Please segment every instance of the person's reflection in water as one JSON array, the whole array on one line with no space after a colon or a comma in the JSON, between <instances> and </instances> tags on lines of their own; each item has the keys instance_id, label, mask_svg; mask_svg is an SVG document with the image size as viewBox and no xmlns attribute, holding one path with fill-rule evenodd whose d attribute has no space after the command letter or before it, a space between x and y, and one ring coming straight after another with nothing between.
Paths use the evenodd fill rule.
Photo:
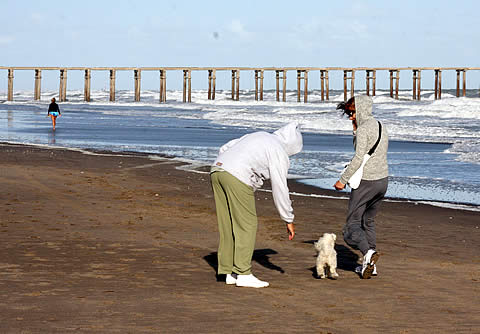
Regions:
<instances>
[{"instance_id":1,"label":"person's reflection in water","mask_svg":"<svg viewBox=\"0 0 480 334\"><path fill-rule=\"evenodd\" d=\"M12 110L8 110L7 113L7 123L8 128L9 128L13 127L14 115L13 111Z\"/></svg>"},{"instance_id":2,"label":"person's reflection in water","mask_svg":"<svg viewBox=\"0 0 480 334\"><path fill-rule=\"evenodd\" d=\"M55 145L56 143L56 141L55 132L49 132L48 137L48 144L51 145Z\"/></svg>"}]
</instances>

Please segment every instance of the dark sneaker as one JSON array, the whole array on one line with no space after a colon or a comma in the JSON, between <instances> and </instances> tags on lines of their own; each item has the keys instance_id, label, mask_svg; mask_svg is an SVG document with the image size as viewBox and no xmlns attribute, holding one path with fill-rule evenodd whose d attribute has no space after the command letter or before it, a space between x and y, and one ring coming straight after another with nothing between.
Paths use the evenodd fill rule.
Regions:
<instances>
[{"instance_id":1,"label":"dark sneaker","mask_svg":"<svg viewBox=\"0 0 480 334\"><path fill-rule=\"evenodd\" d=\"M362 270L361 275L362 279L369 279L372 275L375 268L375 265L378 260L379 256L379 253L372 249L371 249L365 254L362 266Z\"/></svg>"},{"instance_id":2,"label":"dark sneaker","mask_svg":"<svg viewBox=\"0 0 480 334\"><path fill-rule=\"evenodd\" d=\"M359 274L359 276L362 272L363 267L364 266L360 265L355 268L355 273ZM377 268L375 264L374 266L374 270L373 268L372 276L376 276L378 275L377 272Z\"/></svg>"}]
</instances>

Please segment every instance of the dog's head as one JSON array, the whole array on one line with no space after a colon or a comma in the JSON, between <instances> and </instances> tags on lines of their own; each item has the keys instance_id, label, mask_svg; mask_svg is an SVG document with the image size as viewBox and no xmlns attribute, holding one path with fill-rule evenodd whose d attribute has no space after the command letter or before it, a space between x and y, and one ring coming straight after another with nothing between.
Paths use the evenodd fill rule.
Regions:
<instances>
[{"instance_id":1,"label":"dog's head","mask_svg":"<svg viewBox=\"0 0 480 334\"><path fill-rule=\"evenodd\" d=\"M318 241L314 243L315 247L315 248L320 249L322 246L332 248L335 246L336 236L334 233L324 233L322 237L320 237Z\"/></svg>"},{"instance_id":2,"label":"dog's head","mask_svg":"<svg viewBox=\"0 0 480 334\"><path fill-rule=\"evenodd\" d=\"M334 241L336 241L336 235L333 233L324 233L322 237L326 239L330 239Z\"/></svg>"}]
</instances>

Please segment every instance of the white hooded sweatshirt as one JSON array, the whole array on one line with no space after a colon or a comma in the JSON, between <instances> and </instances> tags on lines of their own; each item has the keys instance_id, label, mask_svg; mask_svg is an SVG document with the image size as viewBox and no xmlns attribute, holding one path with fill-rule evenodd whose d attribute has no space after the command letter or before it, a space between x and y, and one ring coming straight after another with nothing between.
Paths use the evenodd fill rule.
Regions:
<instances>
[{"instance_id":1,"label":"white hooded sweatshirt","mask_svg":"<svg viewBox=\"0 0 480 334\"><path fill-rule=\"evenodd\" d=\"M220 168L229 173L247 185L252 187L254 191L262 186L264 181L270 179L271 181L273 197L275 205L282 219L288 223L293 222L294 218L293 210L289 196L289 190L287 184L287 175L290 164L289 157L300 152L303 146L303 141L301 133L297 122L292 122L276 131L272 134L267 132L257 132L245 135L241 138L235 139L227 143L220 148L218 156L213 165L215 167Z\"/></svg>"}]
</instances>

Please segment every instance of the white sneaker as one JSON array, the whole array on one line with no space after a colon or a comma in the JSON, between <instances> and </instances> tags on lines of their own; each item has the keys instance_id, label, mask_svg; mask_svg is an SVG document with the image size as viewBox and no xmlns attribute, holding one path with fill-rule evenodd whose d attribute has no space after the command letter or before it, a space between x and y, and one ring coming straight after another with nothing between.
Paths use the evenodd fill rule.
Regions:
<instances>
[{"instance_id":1,"label":"white sneaker","mask_svg":"<svg viewBox=\"0 0 480 334\"><path fill-rule=\"evenodd\" d=\"M246 287L259 288L268 287L270 283L262 281L257 278L252 274L249 275L238 275L236 281L236 286L241 287Z\"/></svg>"},{"instance_id":2,"label":"white sneaker","mask_svg":"<svg viewBox=\"0 0 480 334\"><path fill-rule=\"evenodd\" d=\"M355 273L360 274L361 274L363 266L362 265L355 267ZM374 266L374 270L373 268L372 276L376 276L378 275L377 272L377 268L375 264Z\"/></svg>"},{"instance_id":3,"label":"white sneaker","mask_svg":"<svg viewBox=\"0 0 480 334\"><path fill-rule=\"evenodd\" d=\"M226 274L226 283L227 285L231 285L236 284L237 278L237 274L235 273L231 273L233 274Z\"/></svg>"},{"instance_id":4,"label":"white sneaker","mask_svg":"<svg viewBox=\"0 0 480 334\"><path fill-rule=\"evenodd\" d=\"M364 279L368 279L371 277L374 270L375 265L378 260L379 257L379 253L372 249L369 249L365 255L363 260L361 276Z\"/></svg>"}]
</instances>

